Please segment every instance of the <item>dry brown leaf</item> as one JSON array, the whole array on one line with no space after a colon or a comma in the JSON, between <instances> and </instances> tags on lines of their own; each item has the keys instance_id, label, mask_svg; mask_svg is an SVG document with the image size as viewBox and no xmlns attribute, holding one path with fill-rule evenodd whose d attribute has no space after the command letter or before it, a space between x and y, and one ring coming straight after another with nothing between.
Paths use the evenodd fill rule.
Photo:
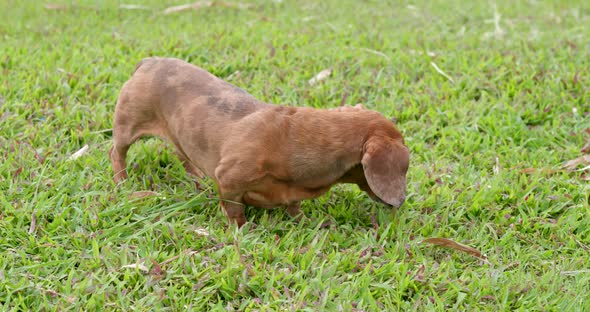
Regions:
<instances>
[{"instance_id":1,"label":"dry brown leaf","mask_svg":"<svg viewBox=\"0 0 590 312\"><path fill-rule=\"evenodd\" d=\"M156 275L160 276L164 274L164 272L160 264L154 260L152 259L150 259L153 265L152 270L151 268L150 274L155 275Z\"/></svg>"},{"instance_id":2,"label":"dry brown leaf","mask_svg":"<svg viewBox=\"0 0 590 312\"><path fill-rule=\"evenodd\" d=\"M62 4L45 4L44 7L45 9L52 10L65 10L69 9L69 6Z\"/></svg>"},{"instance_id":3,"label":"dry brown leaf","mask_svg":"<svg viewBox=\"0 0 590 312\"><path fill-rule=\"evenodd\" d=\"M212 5L212 2L208 1L198 1L196 2L191 4L187 4L170 7L166 8L164 12L164 14L176 13L177 12L194 9L198 9L202 7L208 7Z\"/></svg>"},{"instance_id":4,"label":"dry brown leaf","mask_svg":"<svg viewBox=\"0 0 590 312\"><path fill-rule=\"evenodd\" d=\"M40 287L37 289L41 290L47 294L54 298L58 297L60 294L59 292L49 289L44 289Z\"/></svg>"},{"instance_id":5,"label":"dry brown leaf","mask_svg":"<svg viewBox=\"0 0 590 312\"><path fill-rule=\"evenodd\" d=\"M230 81L236 78L240 78L241 76L241 72L238 70L234 72L229 75L226 79L226 81Z\"/></svg>"},{"instance_id":6,"label":"dry brown leaf","mask_svg":"<svg viewBox=\"0 0 590 312\"><path fill-rule=\"evenodd\" d=\"M152 196L157 196L158 194L158 193L151 191L136 191L138 192L134 192L128 196L131 198L142 198Z\"/></svg>"},{"instance_id":7,"label":"dry brown leaf","mask_svg":"<svg viewBox=\"0 0 590 312\"><path fill-rule=\"evenodd\" d=\"M492 169L493 169L494 174L499 174L502 168L499 161L499 157L496 156L495 159L495 164Z\"/></svg>"},{"instance_id":8,"label":"dry brown leaf","mask_svg":"<svg viewBox=\"0 0 590 312\"><path fill-rule=\"evenodd\" d=\"M590 251L590 246L586 244L583 243L577 239L575 235L572 234L571 237L579 246L587 251Z\"/></svg>"},{"instance_id":9,"label":"dry brown leaf","mask_svg":"<svg viewBox=\"0 0 590 312\"><path fill-rule=\"evenodd\" d=\"M531 168L525 168L520 170L520 173L531 174L538 172L545 174L553 174L564 170L549 169L543 168L535 168L529 167Z\"/></svg>"},{"instance_id":10,"label":"dry brown leaf","mask_svg":"<svg viewBox=\"0 0 590 312\"><path fill-rule=\"evenodd\" d=\"M271 58L275 56L276 52L276 50L273 44L272 43L268 43L267 45L269 49L269 57Z\"/></svg>"},{"instance_id":11,"label":"dry brown leaf","mask_svg":"<svg viewBox=\"0 0 590 312\"><path fill-rule=\"evenodd\" d=\"M374 214L371 214L371 221L373 226L375 230L379 230L379 225Z\"/></svg>"},{"instance_id":12,"label":"dry brown leaf","mask_svg":"<svg viewBox=\"0 0 590 312\"><path fill-rule=\"evenodd\" d=\"M440 74L446 78L452 83L455 83L454 79L438 67L436 63L432 62L431 63L432 67Z\"/></svg>"},{"instance_id":13,"label":"dry brown leaf","mask_svg":"<svg viewBox=\"0 0 590 312\"><path fill-rule=\"evenodd\" d=\"M576 168L577 167L582 164L585 165L590 165L590 155L584 155L577 158L568 161L562 166L566 169L571 170L575 170Z\"/></svg>"},{"instance_id":14,"label":"dry brown leaf","mask_svg":"<svg viewBox=\"0 0 590 312\"><path fill-rule=\"evenodd\" d=\"M325 69L321 71L311 79L309 80L309 84L313 86L314 85L330 76L332 72L331 69Z\"/></svg>"},{"instance_id":15,"label":"dry brown leaf","mask_svg":"<svg viewBox=\"0 0 590 312\"><path fill-rule=\"evenodd\" d=\"M135 264L125 265L120 268L123 269L128 269L126 268L134 269L138 269L148 274L149 270L143 263L137 263Z\"/></svg>"},{"instance_id":16,"label":"dry brown leaf","mask_svg":"<svg viewBox=\"0 0 590 312\"><path fill-rule=\"evenodd\" d=\"M31 216L31 222L30 227L28 233L31 234L35 232L36 226L36 212L33 212Z\"/></svg>"},{"instance_id":17,"label":"dry brown leaf","mask_svg":"<svg viewBox=\"0 0 590 312\"><path fill-rule=\"evenodd\" d=\"M588 141L585 146L581 149L581 152L586 154L590 153L590 141Z\"/></svg>"},{"instance_id":18,"label":"dry brown leaf","mask_svg":"<svg viewBox=\"0 0 590 312\"><path fill-rule=\"evenodd\" d=\"M213 6L217 6L230 8L247 9L252 8L253 5L245 3L235 3L220 1L214 1L212 5Z\"/></svg>"},{"instance_id":19,"label":"dry brown leaf","mask_svg":"<svg viewBox=\"0 0 590 312\"><path fill-rule=\"evenodd\" d=\"M525 168L521 170L520 173L523 173L528 174L536 172L538 170L535 168Z\"/></svg>"},{"instance_id":20,"label":"dry brown leaf","mask_svg":"<svg viewBox=\"0 0 590 312\"><path fill-rule=\"evenodd\" d=\"M69 160L74 160L80 157L86 153L88 151L89 147L87 144L80 149L76 152L71 155L68 159Z\"/></svg>"},{"instance_id":21,"label":"dry brown leaf","mask_svg":"<svg viewBox=\"0 0 590 312\"><path fill-rule=\"evenodd\" d=\"M17 178L22 172L23 171L23 167L19 167L13 174L13 178Z\"/></svg>"},{"instance_id":22,"label":"dry brown leaf","mask_svg":"<svg viewBox=\"0 0 590 312\"><path fill-rule=\"evenodd\" d=\"M195 10L206 7L212 7L216 6L230 8L247 9L252 7L252 4L238 3L233 3L221 1L198 1L191 4L187 4L170 7L164 10L164 14L167 14L179 12L187 10Z\"/></svg>"},{"instance_id":23,"label":"dry brown leaf","mask_svg":"<svg viewBox=\"0 0 590 312\"><path fill-rule=\"evenodd\" d=\"M204 236L206 237L210 236L210 234L208 230L204 228L197 228L195 231L196 234L200 236Z\"/></svg>"},{"instance_id":24,"label":"dry brown leaf","mask_svg":"<svg viewBox=\"0 0 590 312\"><path fill-rule=\"evenodd\" d=\"M389 56L388 56L384 53L379 51L366 48L360 48L361 51L364 51L373 54L378 55L384 58L389 61L390 60Z\"/></svg>"},{"instance_id":25,"label":"dry brown leaf","mask_svg":"<svg viewBox=\"0 0 590 312\"><path fill-rule=\"evenodd\" d=\"M425 265L423 264L421 264L414 279L420 282L424 282Z\"/></svg>"},{"instance_id":26,"label":"dry brown leaf","mask_svg":"<svg viewBox=\"0 0 590 312\"><path fill-rule=\"evenodd\" d=\"M562 274L560 275L571 276L575 276L579 274L585 274L590 273L590 270L577 270L575 271L565 271L559 272Z\"/></svg>"},{"instance_id":27,"label":"dry brown leaf","mask_svg":"<svg viewBox=\"0 0 590 312\"><path fill-rule=\"evenodd\" d=\"M58 4L54 4L50 3L44 5L44 8L48 10L60 10L79 9L93 10L97 10L97 8L92 6L88 6L72 4L73 5Z\"/></svg>"},{"instance_id":28,"label":"dry brown leaf","mask_svg":"<svg viewBox=\"0 0 590 312\"><path fill-rule=\"evenodd\" d=\"M471 247L454 241L449 239L443 238L429 238L425 240L424 239L423 243L429 243L435 245L449 248L460 251L465 252L487 263L489 263L486 256L476 249Z\"/></svg>"},{"instance_id":29,"label":"dry brown leaf","mask_svg":"<svg viewBox=\"0 0 590 312\"><path fill-rule=\"evenodd\" d=\"M146 6L133 4L120 4L119 8L121 9L132 10L149 10L150 8Z\"/></svg>"}]
</instances>

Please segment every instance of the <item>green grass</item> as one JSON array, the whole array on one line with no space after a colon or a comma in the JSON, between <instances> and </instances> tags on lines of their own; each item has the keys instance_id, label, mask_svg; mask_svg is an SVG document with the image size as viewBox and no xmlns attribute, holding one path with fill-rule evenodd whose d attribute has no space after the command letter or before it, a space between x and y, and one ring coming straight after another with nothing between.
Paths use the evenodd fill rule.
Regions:
<instances>
[{"instance_id":1,"label":"green grass","mask_svg":"<svg viewBox=\"0 0 590 312\"><path fill-rule=\"evenodd\" d=\"M39 1L0 1L0 290L1 310L226 310L470 310L520 310L577 311L590 309L590 185L581 179L584 172L551 171L581 154L590 124L590 1L507 1L429 1L274 1L248 0L252 8L213 7L167 15L160 14L167 7L183 1L144 1L145 10L120 9L116 2L79 3L64 10L47 10ZM195 63L266 101L286 105L325 107L361 103L396 120L412 153L406 204L394 214L371 201L355 187L342 184L323 197L302 204L308 220L295 225L282 210L248 209L247 218L259 226L238 230L228 227L212 186L200 194L194 187L171 148L153 138L134 145L129 155L130 179L116 188L107 155L112 117L118 91L141 58L153 55L177 57ZM475 247L488 255L490 265L457 251L421 244L428 237L444 237ZM331 77L312 87L307 81L326 67L333 70ZM67 158L88 143L89 151L74 161ZM137 199L131 193L151 190L158 195ZM493 21L495 9L500 16L497 30ZM437 72L433 63L454 81Z\"/></svg>"}]
</instances>

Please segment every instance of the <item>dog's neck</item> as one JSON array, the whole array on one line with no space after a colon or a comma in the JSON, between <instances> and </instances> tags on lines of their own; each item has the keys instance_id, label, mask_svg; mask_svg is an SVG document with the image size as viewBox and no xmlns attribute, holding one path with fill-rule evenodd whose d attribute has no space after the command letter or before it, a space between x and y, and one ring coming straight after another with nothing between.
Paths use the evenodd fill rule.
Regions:
<instances>
[{"instance_id":1,"label":"dog's neck","mask_svg":"<svg viewBox=\"0 0 590 312\"><path fill-rule=\"evenodd\" d=\"M333 155L342 154L347 160L347 166L353 166L360 163L365 143L371 137L377 135L390 135L392 134L382 133L385 124L387 128L395 129L392 123L380 114L374 111L368 110L356 110L342 111L326 109L302 108L291 108L286 112L289 118L293 121L290 124L291 139L306 145L301 147L312 149L316 151L325 151L326 155Z\"/></svg>"}]
</instances>

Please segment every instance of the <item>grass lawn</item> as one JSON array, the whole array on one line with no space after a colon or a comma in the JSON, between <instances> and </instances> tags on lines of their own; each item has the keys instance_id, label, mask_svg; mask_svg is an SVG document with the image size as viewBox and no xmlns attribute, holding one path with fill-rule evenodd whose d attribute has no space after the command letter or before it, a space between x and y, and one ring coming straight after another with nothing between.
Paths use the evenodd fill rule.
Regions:
<instances>
[{"instance_id":1,"label":"grass lawn","mask_svg":"<svg viewBox=\"0 0 590 312\"><path fill-rule=\"evenodd\" d=\"M164 10L183 1L58 1L53 2L0 0L0 310L227 310L377 311L382 310L519 310L578 311L590 309L590 169L563 170L564 162L584 155L581 150L590 137L590 2L582 0L544 1L351 1L229 0L196 9L163 14ZM323 197L302 203L307 221L296 224L281 210L248 209L247 218L259 226L237 230L227 225L211 181L207 190L198 192L171 148L154 137L135 144L129 152L129 180L115 187L107 153L110 146L113 111L118 92L141 58L154 55L181 58L208 70L265 101L285 105L328 107L360 103L396 120L412 153L406 203L395 213L373 202L356 187L340 184ZM446 238L478 249L488 257L488 263L463 252L423 243L426 238ZM313 86L307 82L325 68L333 74ZM77 159L68 158L87 144L89 149Z\"/></svg>"}]
</instances>

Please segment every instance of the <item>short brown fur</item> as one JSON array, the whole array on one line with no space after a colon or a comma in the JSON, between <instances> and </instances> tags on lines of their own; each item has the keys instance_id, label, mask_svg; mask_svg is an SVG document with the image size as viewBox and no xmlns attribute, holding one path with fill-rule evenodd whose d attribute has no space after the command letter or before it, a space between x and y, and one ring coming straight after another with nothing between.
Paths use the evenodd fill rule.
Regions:
<instances>
[{"instance_id":1,"label":"short brown fur","mask_svg":"<svg viewBox=\"0 0 590 312\"><path fill-rule=\"evenodd\" d=\"M177 59L163 58L146 58L138 64L131 79L125 83L120 93L115 110L113 130L113 146L110 151L115 183L119 183L127 177L125 157L130 145L144 135L155 135L165 139L173 144L188 173L200 177L209 176L217 184L223 210L230 220L241 226L246 222L243 208L246 204L266 208L284 206L292 217L301 217L300 201L317 197L328 191L335 183L355 183L372 198L398 208L405 199L405 178L409 163L409 152L400 133L392 122L376 112L364 109L361 105L340 107L336 109L322 109L286 107L262 103L241 89L229 84L198 67Z\"/></svg>"}]
</instances>

